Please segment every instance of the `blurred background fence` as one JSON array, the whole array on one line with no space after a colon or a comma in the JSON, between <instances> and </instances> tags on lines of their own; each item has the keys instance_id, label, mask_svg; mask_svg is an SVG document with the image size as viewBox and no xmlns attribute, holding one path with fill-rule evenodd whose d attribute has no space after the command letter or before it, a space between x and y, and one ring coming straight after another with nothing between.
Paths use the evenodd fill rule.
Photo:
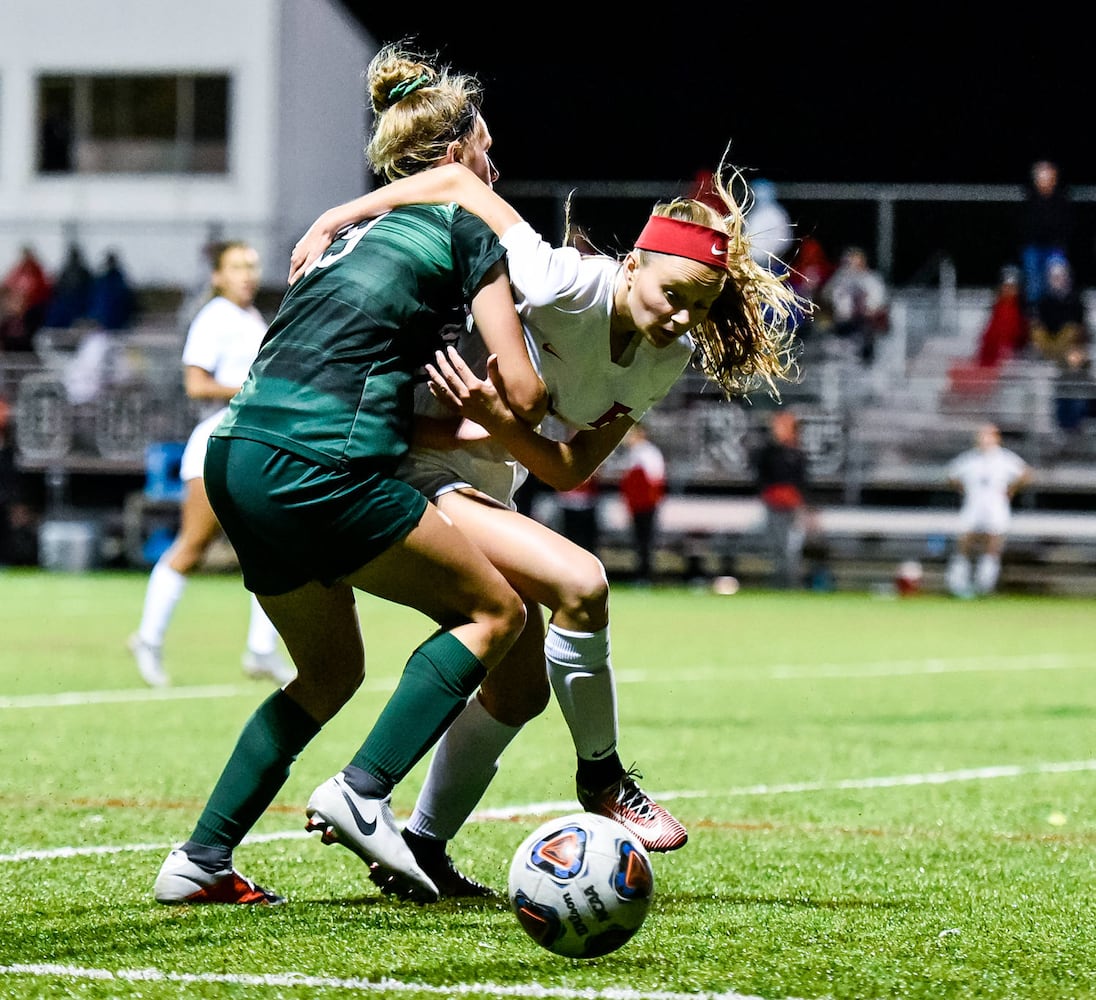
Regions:
<instances>
[{"instance_id":1,"label":"blurred background fence","mask_svg":"<svg viewBox=\"0 0 1096 1000\"><path fill-rule=\"evenodd\" d=\"M1090 514L1096 506L1096 429L1091 419L1065 441L1054 419L1057 367L1028 358L1014 359L986 384L956 383L955 370L973 357L979 333L988 316L1000 267L1016 260L1018 210L1024 190L1017 186L830 185L781 183L776 191L795 223L797 237L812 235L835 260L846 245L862 245L891 287L890 328L869 366L830 343L804 338L801 381L785 390L782 401L801 415L817 500L834 508L952 510L957 504L943 477L946 462L970 444L976 425L989 418L1000 424L1006 444L1038 468L1037 481L1016 503L1024 512ZM42 331L33 355L0 357L0 393L10 402L18 496L42 523L76 519L93 524L104 561L142 563L152 518L171 519L171 501L147 497L150 447L185 440L193 418L182 391L180 361L186 321L178 309L192 289L139 288L145 307L136 328L113 337L101 356L93 392L73 384L73 367L82 343L69 331ZM650 435L666 454L673 496L747 500L753 491L748 455L775 403L762 394L742 403L727 403L691 372L649 416ZM572 218L607 253L627 248L654 201L686 192L678 185L656 182L511 182L499 188L546 237L561 238L568 199ZM1074 255L1075 272L1089 315L1094 315L1092 248L1096 227L1096 188L1072 190L1080 221ZM281 261L267 261L263 312L271 317L280 297ZM940 550L938 529L914 553L931 561ZM1081 575L1093 576L1087 542L1074 559ZM613 457L602 474L609 498L616 482ZM745 531L726 506L726 532ZM68 223L63 239L80 241L80 224ZM702 547L721 532L698 528ZM126 256L124 225L118 226L115 242ZM1051 533L1077 533L1076 521Z\"/></svg>"}]
</instances>

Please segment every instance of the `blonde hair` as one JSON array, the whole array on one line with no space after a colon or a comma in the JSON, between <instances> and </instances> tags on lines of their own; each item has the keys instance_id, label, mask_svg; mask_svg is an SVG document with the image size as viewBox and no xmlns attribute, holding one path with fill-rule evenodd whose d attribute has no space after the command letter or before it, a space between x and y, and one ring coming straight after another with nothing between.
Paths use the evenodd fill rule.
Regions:
<instances>
[{"instance_id":1,"label":"blonde hair","mask_svg":"<svg viewBox=\"0 0 1096 1000\"><path fill-rule=\"evenodd\" d=\"M434 68L426 57L402 48L403 43L392 43L381 48L370 62L366 74L373 114L372 134L365 151L372 170L390 180L417 173L444 158L450 143L468 135L476 125L482 103L482 88L476 77L454 73L447 67Z\"/></svg>"},{"instance_id":2,"label":"blonde hair","mask_svg":"<svg viewBox=\"0 0 1096 1000\"><path fill-rule=\"evenodd\" d=\"M693 365L720 388L726 398L744 397L764 386L772 398L780 400L778 382L796 383L800 376L797 359L798 343L794 335L797 320L813 311L813 304L799 296L788 282L789 272L777 275L753 259L750 240L743 225L753 198L739 170L733 168L730 183L739 182L746 188L741 204L735 199L723 177L725 162L712 177L712 190L725 207L725 213L704 202L687 197L657 204L651 214L697 223L728 234L728 279L707 317L690 332L696 344ZM646 262L648 251L636 250L640 264Z\"/></svg>"}]
</instances>

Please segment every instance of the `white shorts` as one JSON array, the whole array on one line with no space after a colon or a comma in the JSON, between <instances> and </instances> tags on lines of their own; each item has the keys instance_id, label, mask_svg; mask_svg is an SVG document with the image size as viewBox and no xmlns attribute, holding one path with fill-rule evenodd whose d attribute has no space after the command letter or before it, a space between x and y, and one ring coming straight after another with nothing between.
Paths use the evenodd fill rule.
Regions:
<instances>
[{"instance_id":1,"label":"white shorts","mask_svg":"<svg viewBox=\"0 0 1096 1000\"><path fill-rule=\"evenodd\" d=\"M964 533L981 533L993 535L1002 535L1006 533L1010 520L1011 512L1008 503L997 497L976 498L962 505L958 519L960 531Z\"/></svg>"},{"instance_id":2,"label":"white shorts","mask_svg":"<svg viewBox=\"0 0 1096 1000\"><path fill-rule=\"evenodd\" d=\"M429 499L433 500L447 492L471 487L483 492L505 506L514 509L514 494L527 477L527 470L499 445L485 441L462 448L447 450L415 448L406 456L397 471L397 476L418 489Z\"/></svg>"},{"instance_id":3,"label":"white shorts","mask_svg":"<svg viewBox=\"0 0 1096 1000\"><path fill-rule=\"evenodd\" d=\"M194 428L188 439L180 463L180 477L183 482L204 478L204 463L208 439L227 411L227 406L204 419Z\"/></svg>"}]
</instances>

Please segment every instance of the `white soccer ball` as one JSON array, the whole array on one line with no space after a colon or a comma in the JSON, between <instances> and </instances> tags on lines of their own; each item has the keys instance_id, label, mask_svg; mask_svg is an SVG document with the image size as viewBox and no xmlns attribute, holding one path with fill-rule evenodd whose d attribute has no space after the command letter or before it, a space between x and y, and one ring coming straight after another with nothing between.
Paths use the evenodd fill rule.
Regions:
<instances>
[{"instance_id":1,"label":"white soccer ball","mask_svg":"<svg viewBox=\"0 0 1096 1000\"><path fill-rule=\"evenodd\" d=\"M646 918L654 891L653 871L647 850L619 822L598 815L584 812L567 815L542 824L521 843L511 863L508 885L510 905L524 931L539 945L557 955L574 958L593 958L613 952L634 936Z\"/></svg>"}]
</instances>

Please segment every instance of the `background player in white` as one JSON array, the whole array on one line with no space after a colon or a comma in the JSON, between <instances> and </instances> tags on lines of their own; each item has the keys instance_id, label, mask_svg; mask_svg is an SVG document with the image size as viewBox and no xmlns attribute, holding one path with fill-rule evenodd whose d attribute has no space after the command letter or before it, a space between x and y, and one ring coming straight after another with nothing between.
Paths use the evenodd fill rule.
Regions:
<instances>
[{"instance_id":1,"label":"background player in white","mask_svg":"<svg viewBox=\"0 0 1096 1000\"><path fill-rule=\"evenodd\" d=\"M198 403L203 417L191 433L182 456L180 474L185 488L178 535L154 566L148 582L140 625L127 642L143 679L151 686L162 687L171 682L163 664L162 646L171 620L191 574L221 530L207 497L202 473L208 437L226 412L227 403L243 384L268 326L254 303L260 287L260 263L257 251L244 241L216 243L210 250L212 296L196 314L189 328L182 355L186 395ZM241 665L250 677L267 677L282 686L296 675L277 649L278 633L252 594L247 642Z\"/></svg>"},{"instance_id":2,"label":"background player in white","mask_svg":"<svg viewBox=\"0 0 1096 1000\"><path fill-rule=\"evenodd\" d=\"M1011 502L1016 493L1033 478L1033 469L1020 456L1002 446L999 427L987 422L976 431L975 447L963 452L949 464L947 472L949 484L960 491L962 499L956 548L947 569L947 585L953 596L964 597L992 593L996 588L1011 515ZM980 554L972 581L972 561L976 552Z\"/></svg>"},{"instance_id":3,"label":"background player in white","mask_svg":"<svg viewBox=\"0 0 1096 1000\"><path fill-rule=\"evenodd\" d=\"M505 246L516 304L552 399L552 435L535 435L518 466L496 442L476 423L462 423L463 447L455 450L452 439L433 448L416 447L401 474L428 495L481 547L531 605L542 604L553 612L542 649L539 614L440 741L405 837L443 895L483 895L486 889L454 870L445 846L474 808L497 769L498 757L527 720L544 710L552 686L572 734L578 758L577 791L582 807L623 821L650 850L672 850L686 843L686 829L642 791L619 759L615 691L610 662L607 579L599 559L512 508L512 495L528 469L559 490L573 487L593 473L652 404L663 398L692 360L729 396L788 377L792 367L788 321L794 296L787 285L751 260L740 209L727 195L727 218L693 200L658 207L634 250L622 260L549 246L485 181L458 166L439 166L383 187L321 216L294 250L289 277L293 282L344 224L413 201L456 202L486 220Z\"/></svg>"}]
</instances>

